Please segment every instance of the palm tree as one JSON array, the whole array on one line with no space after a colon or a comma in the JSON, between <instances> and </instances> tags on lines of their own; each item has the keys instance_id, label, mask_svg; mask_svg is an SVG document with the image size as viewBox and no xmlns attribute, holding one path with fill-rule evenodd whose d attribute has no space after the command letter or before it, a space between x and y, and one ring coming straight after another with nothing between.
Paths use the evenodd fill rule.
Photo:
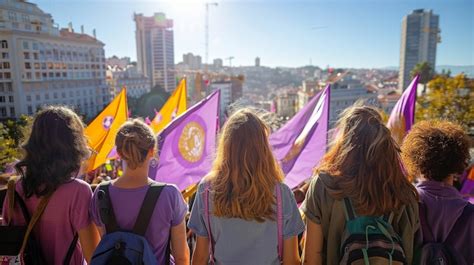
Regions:
<instances>
[{"instance_id":1,"label":"palm tree","mask_svg":"<svg viewBox=\"0 0 474 265\"><path fill-rule=\"evenodd\" d=\"M418 63L412 70L410 73L412 79L415 75L419 74L420 76L419 83L424 85L426 84L433 79L434 75L434 73L433 69L428 62L425 61L425 62Z\"/></svg>"}]
</instances>

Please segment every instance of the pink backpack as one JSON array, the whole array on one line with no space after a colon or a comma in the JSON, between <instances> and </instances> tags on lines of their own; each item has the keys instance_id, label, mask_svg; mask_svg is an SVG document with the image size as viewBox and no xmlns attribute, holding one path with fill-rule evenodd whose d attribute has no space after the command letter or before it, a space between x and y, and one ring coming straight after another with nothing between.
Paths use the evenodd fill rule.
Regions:
<instances>
[{"instance_id":1,"label":"pink backpack","mask_svg":"<svg viewBox=\"0 0 474 265\"><path fill-rule=\"evenodd\" d=\"M278 242L277 249L280 262L281 264L283 261L283 213L282 206L281 191L280 186L278 183L275 187L275 191L277 202L277 220ZM215 243L212 237L211 225L210 224L209 201L209 196L210 182L205 183L205 188L203 196L204 205L205 219L207 222L207 227L208 237L210 241L209 248L210 264L215 264L214 255L214 245Z\"/></svg>"}]
</instances>

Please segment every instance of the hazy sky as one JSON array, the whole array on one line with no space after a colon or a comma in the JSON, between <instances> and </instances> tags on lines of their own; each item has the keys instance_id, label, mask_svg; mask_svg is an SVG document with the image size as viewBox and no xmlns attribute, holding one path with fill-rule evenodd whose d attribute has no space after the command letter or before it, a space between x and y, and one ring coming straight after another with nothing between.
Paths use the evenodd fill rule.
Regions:
<instances>
[{"instance_id":1,"label":"hazy sky","mask_svg":"<svg viewBox=\"0 0 474 265\"><path fill-rule=\"evenodd\" d=\"M440 15L440 23L442 43L438 44L437 65L474 65L474 1L470 0L333 0L294 1L246 0L234 1L216 0L219 6L211 8L210 23L209 62L214 58L234 57L233 65L252 65L256 56L261 57L262 65L273 66L297 66L308 65L311 61L313 65L343 67L375 67L398 66L400 45L401 23L403 16L418 8L428 8ZM91 34L94 27L97 31L97 36L105 45L106 56L128 56L136 60L134 12L149 16L156 12L165 12L168 18L174 19L175 63L182 61L182 54L189 52L201 55L204 62L204 4L207 0L175 0L157 1L111 0L31 0L43 10L52 14L55 21L62 27L66 27L68 22L72 22L76 32L80 31L80 25L84 25L86 32Z\"/></svg>"}]
</instances>

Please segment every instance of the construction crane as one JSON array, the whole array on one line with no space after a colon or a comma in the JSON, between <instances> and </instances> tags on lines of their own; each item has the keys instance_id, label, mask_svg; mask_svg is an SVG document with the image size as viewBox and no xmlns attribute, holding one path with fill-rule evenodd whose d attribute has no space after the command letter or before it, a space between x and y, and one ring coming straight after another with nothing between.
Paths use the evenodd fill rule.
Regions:
<instances>
[{"instance_id":1,"label":"construction crane","mask_svg":"<svg viewBox=\"0 0 474 265\"><path fill-rule=\"evenodd\" d=\"M205 11L205 72L207 72L208 68L209 60L208 62L209 50L209 7L212 6L218 6L218 3L214 2L209 2L205 3L205 5L206 10Z\"/></svg>"},{"instance_id":2,"label":"construction crane","mask_svg":"<svg viewBox=\"0 0 474 265\"><path fill-rule=\"evenodd\" d=\"M227 60L228 60L229 64L229 67L232 67L232 60L235 58L232 56L229 57L224 59Z\"/></svg>"}]
</instances>

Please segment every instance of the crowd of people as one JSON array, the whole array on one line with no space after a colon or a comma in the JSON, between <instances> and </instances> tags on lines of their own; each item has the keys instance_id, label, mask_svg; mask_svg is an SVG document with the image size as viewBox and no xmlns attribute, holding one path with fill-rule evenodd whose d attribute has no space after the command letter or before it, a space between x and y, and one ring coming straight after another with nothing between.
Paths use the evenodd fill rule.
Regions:
<instances>
[{"instance_id":1,"label":"crowd of people","mask_svg":"<svg viewBox=\"0 0 474 265\"><path fill-rule=\"evenodd\" d=\"M156 137L148 125L137 119L128 121L119 128L115 141L117 152L126 166L113 163L114 175L99 171L85 176L85 181L78 179L90 154L84 134L84 125L76 113L66 107L50 106L38 112L34 119L31 132L23 145L24 157L14 166L20 177L10 179L11 185L32 214L43 202L47 204L32 231L46 264L65 264L65 256L73 249L69 264L121 264L117 260L133 256L127 249L138 241L143 242L142 259L153 257L153 264L416 264L434 264L429 259L441 253L446 256L445 264L474 264L474 207L454 187L455 178L469 167L471 140L461 127L448 121L424 121L416 123L400 146L395 142L376 108L366 106L354 106L345 110L337 124L337 133L322 161L314 166L314 175L308 183L294 192L283 183L284 175L272 152L268 139L270 129L253 111L242 109L231 115L222 128L213 167L199 184L192 200L186 200L176 186L151 180L148 176L149 162L157 156ZM13 196L7 196L2 207L3 226L26 225L20 205L9 202ZM407 176L417 179L416 186Z\"/></svg>"}]
</instances>

